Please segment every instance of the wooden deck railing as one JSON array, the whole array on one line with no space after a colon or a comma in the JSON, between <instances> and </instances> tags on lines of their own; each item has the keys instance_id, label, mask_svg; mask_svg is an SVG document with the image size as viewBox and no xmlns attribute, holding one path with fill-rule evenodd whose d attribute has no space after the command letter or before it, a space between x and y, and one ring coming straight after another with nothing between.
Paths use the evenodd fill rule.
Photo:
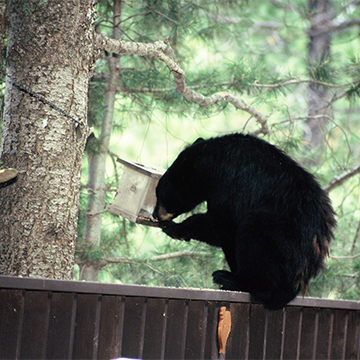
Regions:
<instances>
[{"instance_id":1,"label":"wooden deck railing","mask_svg":"<svg viewBox=\"0 0 360 360\"><path fill-rule=\"evenodd\" d=\"M231 313L232 327L226 346L225 359L359 359L359 349L360 303L353 301L341 301L301 298L295 299L288 307L278 311L265 311L262 305L251 303L249 294L208 290L194 290L94 283L35 279L0 276L0 359L108 359L122 357L145 359L219 359L217 333L220 306L225 306Z\"/></svg>"}]
</instances>

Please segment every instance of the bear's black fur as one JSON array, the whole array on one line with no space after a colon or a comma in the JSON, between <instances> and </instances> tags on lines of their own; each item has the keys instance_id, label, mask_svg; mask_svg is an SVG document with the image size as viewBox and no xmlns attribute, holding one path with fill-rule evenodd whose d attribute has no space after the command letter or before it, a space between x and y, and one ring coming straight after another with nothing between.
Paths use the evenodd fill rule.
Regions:
<instances>
[{"instance_id":1,"label":"bear's black fur","mask_svg":"<svg viewBox=\"0 0 360 360\"><path fill-rule=\"evenodd\" d=\"M333 237L332 229L337 225L328 195L321 189L315 178L279 149L263 140L249 135L234 134L204 140L200 139L180 153L178 157L159 181L156 191L157 201L153 216L160 220L163 231L172 238L184 240L195 239L222 248L231 271L220 270L213 273L213 280L224 289L250 292L255 299L261 302L269 309L278 309L283 307L301 291L306 289L311 278L317 275L328 252L328 244ZM207 201L207 212L203 214L194 214L179 224L170 220L193 209L197 204Z\"/></svg>"}]
</instances>

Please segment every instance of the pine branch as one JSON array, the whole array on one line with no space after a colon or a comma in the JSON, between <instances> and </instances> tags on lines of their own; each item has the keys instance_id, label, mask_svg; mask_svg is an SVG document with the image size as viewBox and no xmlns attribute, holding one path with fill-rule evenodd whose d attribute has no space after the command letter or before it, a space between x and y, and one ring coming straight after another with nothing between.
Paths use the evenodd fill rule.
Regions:
<instances>
[{"instance_id":1,"label":"pine branch","mask_svg":"<svg viewBox=\"0 0 360 360\"><path fill-rule=\"evenodd\" d=\"M354 259L360 257L360 254L354 254L356 255L342 256L329 255L330 258L338 260L341 259Z\"/></svg>"},{"instance_id":2,"label":"pine branch","mask_svg":"<svg viewBox=\"0 0 360 360\"><path fill-rule=\"evenodd\" d=\"M154 10L151 11L165 18L169 21L174 23L178 26L189 27L192 25L188 24L183 24L176 21L170 18L164 14L154 9Z\"/></svg>"},{"instance_id":3,"label":"pine branch","mask_svg":"<svg viewBox=\"0 0 360 360\"><path fill-rule=\"evenodd\" d=\"M148 56L153 57L165 63L173 75L175 83L176 90L190 102L195 102L204 107L209 107L221 101L226 101L230 103L238 109L245 111L252 115L261 124L261 133L266 134L270 133L267 123L267 118L258 111L246 103L242 100L227 92L219 92L209 96L205 96L200 93L194 91L185 84L185 72L180 66L176 58L173 50L168 43L169 39L162 41L157 41L153 43L147 43L131 42L120 40L116 40L108 38L99 34L96 34L96 43L99 48L111 52L119 54L133 55Z\"/></svg>"},{"instance_id":4,"label":"pine branch","mask_svg":"<svg viewBox=\"0 0 360 360\"><path fill-rule=\"evenodd\" d=\"M101 260L97 265L101 268L109 264L133 264L146 263L149 261L163 261L183 257L192 257L209 256L210 254L206 252L202 251L195 252L193 251L183 250L185 251L178 251L170 253L159 255L154 256L148 259L140 259L132 260L126 257L106 257ZM75 261L78 265L83 264L89 262L83 260L79 258L76 258Z\"/></svg>"},{"instance_id":5,"label":"pine branch","mask_svg":"<svg viewBox=\"0 0 360 360\"><path fill-rule=\"evenodd\" d=\"M345 21L337 25L335 25L330 29L333 30L339 31L353 26L360 26L360 19L351 19L353 20Z\"/></svg>"},{"instance_id":6,"label":"pine branch","mask_svg":"<svg viewBox=\"0 0 360 360\"><path fill-rule=\"evenodd\" d=\"M353 252L356 247L357 241L359 237L360 233L360 222L359 220L358 224L355 234L352 244L352 250Z\"/></svg>"},{"instance_id":7,"label":"pine branch","mask_svg":"<svg viewBox=\"0 0 360 360\"><path fill-rule=\"evenodd\" d=\"M149 261L162 261L183 257L192 257L205 256L210 255L206 252L197 252L185 250L183 251L179 251L160 255L154 256L148 259L143 259L131 260L127 258L121 257L108 257L104 258L102 262L104 266L111 263L127 263L131 264L140 263L145 263Z\"/></svg>"},{"instance_id":8,"label":"pine branch","mask_svg":"<svg viewBox=\"0 0 360 360\"><path fill-rule=\"evenodd\" d=\"M270 0L271 3L275 6L281 9L286 10L294 11L294 7L287 3L283 3L279 1L275 0Z\"/></svg>"},{"instance_id":9,"label":"pine branch","mask_svg":"<svg viewBox=\"0 0 360 360\"><path fill-rule=\"evenodd\" d=\"M349 179L354 176L360 173L360 165L352 170L342 174L340 176L334 177L331 181L324 189L327 192L329 192L336 188L340 186L344 183Z\"/></svg>"},{"instance_id":10,"label":"pine branch","mask_svg":"<svg viewBox=\"0 0 360 360\"><path fill-rule=\"evenodd\" d=\"M118 87L116 91L119 93L121 92L130 93L161 93L168 92L176 90L176 87L162 88L130 88ZM216 86L220 87L225 86L230 86L234 84L234 82L224 82L222 83L198 85L188 86L189 89L193 89L194 90L199 89L203 89Z\"/></svg>"},{"instance_id":11,"label":"pine branch","mask_svg":"<svg viewBox=\"0 0 360 360\"><path fill-rule=\"evenodd\" d=\"M160 93L169 92L175 90L175 88L128 88L118 87L116 91L118 93Z\"/></svg>"},{"instance_id":12,"label":"pine branch","mask_svg":"<svg viewBox=\"0 0 360 360\"><path fill-rule=\"evenodd\" d=\"M197 252L185 250L184 251L180 251L154 256L148 260L151 261L162 261L176 258L183 257L192 257L205 256L209 256L209 253L201 251Z\"/></svg>"},{"instance_id":13,"label":"pine branch","mask_svg":"<svg viewBox=\"0 0 360 360\"><path fill-rule=\"evenodd\" d=\"M359 26L360 24L360 19L352 19L352 20L341 22L343 23L335 24L331 22L330 22L324 25L312 28L311 30L307 31L307 35L310 36L319 36L325 33L327 33L333 31L340 31L344 29L346 29L353 26Z\"/></svg>"},{"instance_id":14,"label":"pine branch","mask_svg":"<svg viewBox=\"0 0 360 360\"><path fill-rule=\"evenodd\" d=\"M251 84L251 86L261 88L279 88L285 86L304 84L310 84L319 85L330 88L342 88L347 87L351 85L354 85L360 82L360 78L354 81L343 84L333 84L320 81L312 79L307 79L303 80L299 79L297 80L290 80L275 84L267 84L255 83Z\"/></svg>"}]
</instances>

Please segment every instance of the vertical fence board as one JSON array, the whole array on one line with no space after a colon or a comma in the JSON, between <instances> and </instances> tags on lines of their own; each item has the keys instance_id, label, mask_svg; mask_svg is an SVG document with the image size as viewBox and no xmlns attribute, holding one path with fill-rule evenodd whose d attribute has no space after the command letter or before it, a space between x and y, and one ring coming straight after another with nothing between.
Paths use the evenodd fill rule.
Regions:
<instances>
[{"instance_id":1,"label":"vertical fence board","mask_svg":"<svg viewBox=\"0 0 360 360\"><path fill-rule=\"evenodd\" d=\"M72 331L72 314L74 302L74 294L68 293L52 293L51 298L50 307L49 324L46 351L46 359L52 359L67 358L69 354L69 350L71 342Z\"/></svg>"},{"instance_id":2,"label":"vertical fence board","mask_svg":"<svg viewBox=\"0 0 360 360\"><path fill-rule=\"evenodd\" d=\"M226 347L226 359L247 359L248 355L249 324L250 314L250 304L235 303L231 303L230 308L232 323L231 331L229 335L228 341Z\"/></svg>"},{"instance_id":3,"label":"vertical fence board","mask_svg":"<svg viewBox=\"0 0 360 360\"><path fill-rule=\"evenodd\" d=\"M164 332L166 328L166 299L148 299L147 308L145 330L144 338L143 359L163 359L164 339Z\"/></svg>"},{"instance_id":4,"label":"vertical fence board","mask_svg":"<svg viewBox=\"0 0 360 360\"><path fill-rule=\"evenodd\" d=\"M123 329L122 344L122 350L121 354L123 357L136 358L141 358L143 336L143 313L146 299L141 297L125 297L125 309Z\"/></svg>"},{"instance_id":5,"label":"vertical fence board","mask_svg":"<svg viewBox=\"0 0 360 360\"><path fill-rule=\"evenodd\" d=\"M300 359L304 359L308 360L313 358L313 354L315 341L315 327L316 309L312 308L304 308L302 311L302 322L300 342Z\"/></svg>"},{"instance_id":6,"label":"vertical fence board","mask_svg":"<svg viewBox=\"0 0 360 360\"><path fill-rule=\"evenodd\" d=\"M330 359L344 359L345 345L345 340L347 329L347 311L339 310L334 310L333 312L334 316L331 343L331 352Z\"/></svg>"},{"instance_id":7,"label":"vertical fence board","mask_svg":"<svg viewBox=\"0 0 360 360\"><path fill-rule=\"evenodd\" d=\"M182 343L184 335L186 331L184 318L187 318L187 300L169 300L168 305L167 325L166 336L165 359L183 359L184 356L183 351L183 345Z\"/></svg>"},{"instance_id":8,"label":"vertical fence board","mask_svg":"<svg viewBox=\"0 0 360 360\"><path fill-rule=\"evenodd\" d=\"M23 294L22 290L16 290L6 289L0 291L0 359L15 359L16 355L17 343L20 333L22 324L20 323L21 317L23 298Z\"/></svg>"},{"instance_id":9,"label":"vertical fence board","mask_svg":"<svg viewBox=\"0 0 360 360\"><path fill-rule=\"evenodd\" d=\"M297 307L285 307L285 323L284 334L283 355L283 359L297 359L298 349L298 343L299 337L301 330L301 309Z\"/></svg>"},{"instance_id":10,"label":"vertical fence board","mask_svg":"<svg viewBox=\"0 0 360 360\"><path fill-rule=\"evenodd\" d=\"M262 359L264 350L264 341L266 317L266 312L263 306L255 304L251 305L250 312L250 333L249 342L250 340L249 347L249 359Z\"/></svg>"},{"instance_id":11,"label":"vertical fence board","mask_svg":"<svg viewBox=\"0 0 360 360\"><path fill-rule=\"evenodd\" d=\"M209 314L208 307L209 309L208 302L209 301L203 301L203 310L202 329L201 348L200 356L200 360L204 360L205 354L205 348L207 332L208 327L208 323L209 319L208 318Z\"/></svg>"},{"instance_id":12,"label":"vertical fence board","mask_svg":"<svg viewBox=\"0 0 360 360\"><path fill-rule=\"evenodd\" d=\"M359 355L359 343L360 337L359 339L360 334L359 332L360 316L360 312L358 311L349 311L348 318L348 325L346 343L346 349L345 358L348 359L358 359Z\"/></svg>"},{"instance_id":13,"label":"vertical fence board","mask_svg":"<svg viewBox=\"0 0 360 360\"><path fill-rule=\"evenodd\" d=\"M101 306L101 315L100 319L98 357L98 359L105 359L116 358L118 354L119 346L119 337L120 317L122 298L119 296L103 296Z\"/></svg>"},{"instance_id":14,"label":"vertical fence board","mask_svg":"<svg viewBox=\"0 0 360 360\"><path fill-rule=\"evenodd\" d=\"M119 340L117 352L117 357L120 357L122 353L123 336L124 332L124 328L125 312L125 304L126 300L125 296L120 296L121 300L120 304L119 319Z\"/></svg>"},{"instance_id":15,"label":"vertical fence board","mask_svg":"<svg viewBox=\"0 0 360 360\"><path fill-rule=\"evenodd\" d=\"M283 351L282 346L282 340L283 336L282 332L283 328L284 310L280 310L272 311L268 311L267 329L266 336L266 346L265 359L280 359L282 351Z\"/></svg>"},{"instance_id":16,"label":"vertical fence board","mask_svg":"<svg viewBox=\"0 0 360 360\"><path fill-rule=\"evenodd\" d=\"M205 310L203 301L190 301L188 307L187 327L186 336L185 359L201 359L202 355L201 347L202 347L203 334L205 329L203 329L204 323L204 310Z\"/></svg>"},{"instance_id":17,"label":"vertical fence board","mask_svg":"<svg viewBox=\"0 0 360 360\"><path fill-rule=\"evenodd\" d=\"M210 301L208 304L207 308L208 313L207 318L207 326L205 334L205 342L204 359L218 359L218 347L217 332L219 317L219 311L221 306L219 303Z\"/></svg>"},{"instance_id":18,"label":"vertical fence board","mask_svg":"<svg viewBox=\"0 0 360 360\"><path fill-rule=\"evenodd\" d=\"M49 297L48 292L42 291L25 291L24 316L21 340L20 355L20 359L41 359L45 358L49 313Z\"/></svg>"},{"instance_id":19,"label":"vertical fence board","mask_svg":"<svg viewBox=\"0 0 360 360\"><path fill-rule=\"evenodd\" d=\"M331 310L327 309L317 309L317 334L315 354L315 359L328 359L328 354L329 345L331 330Z\"/></svg>"},{"instance_id":20,"label":"vertical fence board","mask_svg":"<svg viewBox=\"0 0 360 360\"><path fill-rule=\"evenodd\" d=\"M95 332L96 318L96 311L99 299L99 295L79 294L77 300L76 318L75 327L73 347L73 359L92 359L93 351L93 344Z\"/></svg>"}]
</instances>

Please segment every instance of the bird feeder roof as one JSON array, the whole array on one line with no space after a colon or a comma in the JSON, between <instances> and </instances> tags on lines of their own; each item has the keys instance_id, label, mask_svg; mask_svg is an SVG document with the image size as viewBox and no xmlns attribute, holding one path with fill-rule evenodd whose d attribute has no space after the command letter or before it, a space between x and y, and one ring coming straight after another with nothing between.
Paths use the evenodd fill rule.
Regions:
<instances>
[{"instance_id":1,"label":"bird feeder roof","mask_svg":"<svg viewBox=\"0 0 360 360\"><path fill-rule=\"evenodd\" d=\"M146 165L135 162L134 162L120 158L117 158L117 162L118 162L138 172L148 176L152 178L159 179L164 174L165 170L159 167L152 165Z\"/></svg>"}]
</instances>

